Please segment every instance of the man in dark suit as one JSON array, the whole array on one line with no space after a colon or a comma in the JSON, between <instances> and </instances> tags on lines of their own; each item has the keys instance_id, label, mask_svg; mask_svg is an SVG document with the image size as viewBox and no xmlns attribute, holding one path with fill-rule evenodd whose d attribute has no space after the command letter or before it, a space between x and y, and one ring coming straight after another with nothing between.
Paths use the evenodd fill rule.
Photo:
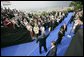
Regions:
<instances>
[{"instance_id":1,"label":"man in dark suit","mask_svg":"<svg viewBox=\"0 0 84 57\"><path fill-rule=\"evenodd\" d=\"M54 24L55 26L54 21L55 20L50 21L52 22L52 30L54 30Z\"/></svg>"},{"instance_id":2,"label":"man in dark suit","mask_svg":"<svg viewBox=\"0 0 84 57\"><path fill-rule=\"evenodd\" d=\"M67 26L65 22L63 26L62 25L64 36L67 30Z\"/></svg>"},{"instance_id":3,"label":"man in dark suit","mask_svg":"<svg viewBox=\"0 0 84 57\"><path fill-rule=\"evenodd\" d=\"M76 16L75 12L74 13L70 20L70 24L73 20L74 22L75 14Z\"/></svg>"},{"instance_id":4,"label":"man in dark suit","mask_svg":"<svg viewBox=\"0 0 84 57\"><path fill-rule=\"evenodd\" d=\"M57 45L61 43L61 41L64 36L65 35L63 31L64 31L62 27L61 26L59 33L58 34L58 38L55 44Z\"/></svg>"},{"instance_id":5,"label":"man in dark suit","mask_svg":"<svg viewBox=\"0 0 84 57\"><path fill-rule=\"evenodd\" d=\"M55 41L52 41L51 44L52 45L49 51L46 56L57 56L56 51L57 53L57 47L56 49Z\"/></svg>"},{"instance_id":6,"label":"man in dark suit","mask_svg":"<svg viewBox=\"0 0 84 57\"><path fill-rule=\"evenodd\" d=\"M59 26L58 25L58 23L56 19L55 21L55 27Z\"/></svg>"},{"instance_id":7,"label":"man in dark suit","mask_svg":"<svg viewBox=\"0 0 84 57\"><path fill-rule=\"evenodd\" d=\"M44 35L46 34L44 32L43 35L39 37L38 36L37 42L37 44L39 40L39 51L41 55L41 47L43 46L46 52L47 52L46 44L46 40L50 33L49 31L48 35Z\"/></svg>"},{"instance_id":8,"label":"man in dark suit","mask_svg":"<svg viewBox=\"0 0 84 57\"><path fill-rule=\"evenodd\" d=\"M50 24L51 26L51 30L54 30L54 21L52 19Z\"/></svg>"}]
</instances>

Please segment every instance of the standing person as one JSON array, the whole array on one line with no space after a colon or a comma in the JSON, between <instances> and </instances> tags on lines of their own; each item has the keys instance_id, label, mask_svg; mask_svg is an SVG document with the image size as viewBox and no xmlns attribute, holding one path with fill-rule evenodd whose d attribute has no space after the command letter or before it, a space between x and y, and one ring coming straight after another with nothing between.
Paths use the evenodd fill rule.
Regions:
<instances>
[{"instance_id":1,"label":"standing person","mask_svg":"<svg viewBox=\"0 0 84 57\"><path fill-rule=\"evenodd\" d=\"M41 26L41 22L39 20L38 24L39 30L39 37L41 34L41 28L40 30Z\"/></svg>"},{"instance_id":2,"label":"standing person","mask_svg":"<svg viewBox=\"0 0 84 57\"><path fill-rule=\"evenodd\" d=\"M59 33L58 34L58 38L56 42L56 45L60 44L63 37L64 37L63 28L61 26Z\"/></svg>"},{"instance_id":3,"label":"standing person","mask_svg":"<svg viewBox=\"0 0 84 57\"><path fill-rule=\"evenodd\" d=\"M48 28L50 31L51 27L51 20L49 18L48 22L49 20L48 24Z\"/></svg>"},{"instance_id":4,"label":"standing person","mask_svg":"<svg viewBox=\"0 0 84 57\"><path fill-rule=\"evenodd\" d=\"M38 40L39 28L38 26L35 22L35 25L33 29L34 32L36 37L37 37Z\"/></svg>"},{"instance_id":5,"label":"standing person","mask_svg":"<svg viewBox=\"0 0 84 57\"><path fill-rule=\"evenodd\" d=\"M28 22L26 27L29 32L30 32L32 38L33 40L33 36L32 27Z\"/></svg>"},{"instance_id":6,"label":"standing person","mask_svg":"<svg viewBox=\"0 0 84 57\"><path fill-rule=\"evenodd\" d=\"M83 26L83 22L78 18L78 20L76 20L73 28L75 30L74 35L76 33L81 26L82 24Z\"/></svg>"},{"instance_id":7,"label":"standing person","mask_svg":"<svg viewBox=\"0 0 84 57\"><path fill-rule=\"evenodd\" d=\"M55 26L55 22L56 21L52 20L52 27L54 31Z\"/></svg>"},{"instance_id":8,"label":"standing person","mask_svg":"<svg viewBox=\"0 0 84 57\"><path fill-rule=\"evenodd\" d=\"M41 34L43 35L37 39L37 44L39 40L39 52L41 55L42 52L41 51L42 45L47 53L46 42L46 40L49 35L50 34L50 30L47 36L46 34L45 36L45 33Z\"/></svg>"},{"instance_id":9,"label":"standing person","mask_svg":"<svg viewBox=\"0 0 84 57\"><path fill-rule=\"evenodd\" d=\"M53 21L51 19L50 25L52 31L53 29Z\"/></svg>"},{"instance_id":10,"label":"standing person","mask_svg":"<svg viewBox=\"0 0 84 57\"><path fill-rule=\"evenodd\" d=\"M21 23L20 22L21 20L18 14L17 18L17 22L19 26Z\"/></svg>"},{"instance_id":11,"label":"standing person","mask_svg":"<svg viewBox=\"0 0 84 57\"><path fill-rule=\"evenodd\" d=\"M72 18L71 16L70 24L73 20L74 22L75 14L77 13L74 12Z\"/></svg>"},{"instance_id":12,"label":"standing person","mask_svg":"<svg viewBox=\"0 0 84 57\"><path fill-rule=\"evenodd\" d=\"M45 33L45 27L43 26L40 27L41 35L44 33Z\"/></svg>"},{"instance_id":13,"label":"standing person","mask_svg":"<svg viewBox=\"0 0 84 57\"><path fill-rule=\"evenodd\" d=\"M58 25L58 23L56 19L57 19L56 17L55 22L55 27L59 26Z\"/></svg>"},{"instance_id":14,"label":"standing person","mask_svg":"<svg viewBox=\"0 0 84 57\"><path fill-rule=\"evenodd\" d=\"M60 23L60 17L58 17L57 20L58 26Z\"/></svg>"},{"instance_id":15,"label":"standing person","mask_svg":"<svg viewBox=\"0 0 84 57\"><path fill-rule=\"evenodd\" d=\"M23 20L25 25L26 26L28 22L27 21L26 19Z\"/></svg>"},{"instance_id":16,"label":"standing person","mask_svg":"<svg viewBox=\"0 0 84 57\"><path fill-rule=\"evenodd\" d=\"M15 28L15 26L16 22L14 18L13 18L10 20L13 24L14 30Z\"/></svg>"},{"instance_id":17,"label":"standing person","mask_svg":"<svg viewBox=\"0 0 84 57\"><path fill-rule=\"evenodd\" d=\"M64 35L65 34L67 30L67 26L65 22L63 26L62 25L63 31Z\"/></svg>"},{"instance_id":18,"label":"standing person","mask_svg":"<svg viewBox=\"0 0 84 57\"><path fill-rule=\"evenodd\" d=\"M17 27L21 27L18 25L18 21L14 19L16 18L14 16L11 20L12 24L13 22L14 29Z\"/></svg>"},{"instance_id":19,"label":"standing person","mask_svg":"<svg viewBox=\"0 0 84 57\"><path fill-rule=\"evenodd\" d=\"M47 22L46 24L46 19L44 21L44 25L46 31Z\"/></svg>"},{"instance_id":20,"label":"standing person","mask_svg":"<svg viewBox=\"0 0 84 57\"><path fill-rule=\"evenodd\" d=\"M13 26L13 23L9 20L7 19L9 18L6 18L3 23L4 23L4 26L7 27L11 28L11 29L15 28Z\"/></svg>"},{"instance_id":21,"label":"standing person","mask_svg":"<svg viewBox=\"0 0 84 57\"><path fill-rule=\"evenodd\" d=\"M24 29L26 29L25 24L24 25L23 21L21 21L20 27Z\"/></svg>"},{"instance_id":22,"label":"standing person","mask_svg":"<svg viewBox=\"0 0 84 57\"><path fill-rule=\"evenodd\" d=\"M49 16L47 21L48 23L47 24L49 29L50 24L49 26L50 22Z\"/></svg>"},{"instance_id":23,"label":"standing person","mask_svg":"<svg viewBox=\"0 0 84 57\"><path fill-rule=\"evenodd\" d=\"M57 54L57 49L55 43L55 41L52 41L51 43L51 47L49 51L46 56L57 56L57 55L56 52Z\"/></svg>"}]
</instances>

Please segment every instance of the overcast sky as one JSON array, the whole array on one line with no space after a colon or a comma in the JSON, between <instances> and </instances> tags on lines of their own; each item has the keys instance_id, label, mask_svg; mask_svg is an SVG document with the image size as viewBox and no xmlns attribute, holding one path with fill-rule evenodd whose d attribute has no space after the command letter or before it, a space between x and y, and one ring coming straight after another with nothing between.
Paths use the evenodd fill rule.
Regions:
<instances>
[{"instance_id":1,"label":"overcast sky","mask_svg":"<svg viewBox=\"0 0 84 57\"><path fill-rule=\"evenodd\" d=\"M41 8L52 7L56 7L65 6L65 7L69 6L69 5L71 1L10 1L12 5L9 7L19 9L24 9L37 8Z\"/></svg>"}]
</instances>

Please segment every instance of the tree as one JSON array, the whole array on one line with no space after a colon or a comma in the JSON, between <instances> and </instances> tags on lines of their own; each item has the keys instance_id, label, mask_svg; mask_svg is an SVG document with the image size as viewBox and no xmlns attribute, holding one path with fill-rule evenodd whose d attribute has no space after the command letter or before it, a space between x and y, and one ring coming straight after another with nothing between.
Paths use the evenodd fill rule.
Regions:
<instances>
[{"instance_id":1,"label":"tree","mask_svg":"<svg viewBox=\"0 0 84 57\"><path fill-rule=\"evenodd\" d=\"M81 1L72 1L69 6L69 7L74 6L74 11L80 9L84 8L83 7L83 2Z\"/></svg>"},{"instance_id":2,"label":"tree","mask_svg":"<svg viewBox=\"0 0 84 57\"><path fill-rule=\"evenodd\" d=\"M67 10L68 12L72 10L70 9L69 7Z\"/></svg>"}]
</instances>

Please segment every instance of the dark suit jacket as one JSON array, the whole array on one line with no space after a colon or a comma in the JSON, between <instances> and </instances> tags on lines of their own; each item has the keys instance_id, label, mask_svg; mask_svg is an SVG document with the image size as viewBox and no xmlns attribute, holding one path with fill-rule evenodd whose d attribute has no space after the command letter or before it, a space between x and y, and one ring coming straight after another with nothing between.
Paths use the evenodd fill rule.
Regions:
<instances>
[{"instance_id":1,"label":"dark suit jacket","mask_svg":"<svg viewBox=\"0 0 84 57\"><path fill-rule=\"evenodd\" d=\"M75 29L75 33L80 29L81 25L77 25Z\"/></svg>"},{"instance_id":2,"label":"dark suit jacket","mask_svg":"<svg viewBox=\"0 0 84 57\"><path fill-rule=\"evenodd\" d=\"M53 21L52 21L52 25L53 27L55 22Z\"/></svg>"},{"instance_id":3,"label":"dark suit jacket","mask_svg":"<svg viewBox=\"0 0 84 57\"><path fill-rule=\"evenodd\" d=\"M64 35L64 30L62 34L59 30L58 37L58 38L62 38L65 34Z\"/></svg>"},{"instance_id":4,"label":"dark suit jacket","mask_svg":"<svg viewBox=\"0 0 84 57\"><path fill-rule=\"evenodd\" d=\"M65 29L64 31L64 26L62 26L64 35L66 30L67 32L67 24Z\"/></svg>"},{"instance_id":5,"label":"dark suit jacket","mask_svg":"<svg viewBox=\"0 0 84 57\"><path fill-rule=\"evenodd\" d=\"M58 26L58 23L56 19L55 24L55 26Z\"/></svg>"},{"instance_id":6,"label":"dark suit jacket","mask_svg":"<svg viewBox=\"0 0 84 57\"><path fill-rule=\"evenodd\" d=\"M57 56L56 52L57 54L57 49L58 48L54 47L51 49L50 50L46 56Z\"/></svg>"},{"instance_id":7,"label":"dark suit jacket","mask_svg":"<svg viewBox=\"0 0 84 57\"><path fill-rule=\"evenodd\" d=\"M57 45L61 42L62 38L64 35L64 33L60 33L60 30L58 34L58 39L56 40L55 45Z\"/></svg>"},{"instance_id":8,"label":"dark suit jacket","mask_svg":"<svg viewBox=\"0 0 84 57\"><path fill-rule=\"evenodd\" d=\"M42 46L46 45L46 40L50 33L49 31L48 35L43 35L45 36L38 37L37 42L39 41L39 45Z\"/></svg>"}]
</instances>

